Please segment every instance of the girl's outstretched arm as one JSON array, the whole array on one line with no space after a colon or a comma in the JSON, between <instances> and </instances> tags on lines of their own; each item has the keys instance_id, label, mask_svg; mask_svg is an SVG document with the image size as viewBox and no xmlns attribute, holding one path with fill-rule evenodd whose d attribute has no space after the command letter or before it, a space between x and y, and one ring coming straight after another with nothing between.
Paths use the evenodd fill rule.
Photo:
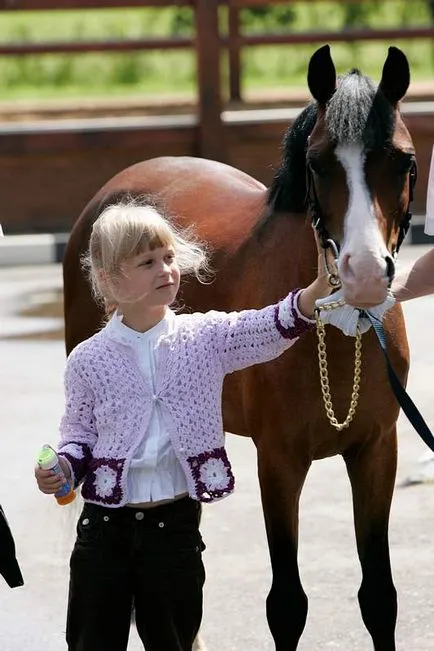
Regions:
<instances>
[{"instance_id":1,"label":"girl's outstretched arm","mask_svg":"<svg viewBox=\"0 0 434 651\"><path fill-rule=\"evenodd\" d=\"M292 291L276 304L260 309L249 309L229 313L212 311L200 316L200 328L203 338L209 339L207 346L214 351L222 366L224 375L255 364L269 361L277 357L298 340L301 335L315 326L314 313L316 300L328 295L330 291L325 271L324 256L322 252L318 259L317 276L310 285L305 288Z\"/></svg>"}]
</instances>

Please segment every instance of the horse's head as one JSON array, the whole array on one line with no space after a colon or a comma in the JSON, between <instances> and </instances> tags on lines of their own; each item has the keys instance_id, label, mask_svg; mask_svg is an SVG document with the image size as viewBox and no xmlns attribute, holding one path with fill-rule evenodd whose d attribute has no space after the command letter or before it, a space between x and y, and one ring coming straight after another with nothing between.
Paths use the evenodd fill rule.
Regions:
<instances>
[{"instance_id":1,"label":"horse's head","mask_svg":"<svg viewBox=\"0 0 434 651\"><path fill-rule=\"evenodd\" d=\"M408 227L415 172L415 154L412 140L399 112L398 104L407 91L410 78L407 59L399 49L391 47L384 65L381 80L378 88L357 70L352 70L336 83L336 73L328 46L324 46L313 55L309 64L308 83L311 92L317 103L317 119L308 139L306 156L308 200L319 237L325 242L329 238L336 243L339 251L338 270L347 302L358 305L370 305L383 301L394 273L394 258Z\"/></svg>"},{"instance_id":2,"label":"horse's head","mask_svg":"<svg viewBox=\"0 0 434 651\"><path fill-rule=\"evenodd\" d=\"M338 271L347 302L357 305L373 305L383 301L394 273L394 258L409 225L411 201L416 169L413 143L400 115L398 104L407 91L410 77L407 59L399 49L390 47L383 69L382 78L378 88L357 70L352 70L337 81L329 46L323 46L313 55L309 63L308 84L315 101L302 112L286 135L282 164L269 191L268 202L273 211L304 213L308 207L323 246L331 239L339 252Z\"/></svg>"}]
</instances>

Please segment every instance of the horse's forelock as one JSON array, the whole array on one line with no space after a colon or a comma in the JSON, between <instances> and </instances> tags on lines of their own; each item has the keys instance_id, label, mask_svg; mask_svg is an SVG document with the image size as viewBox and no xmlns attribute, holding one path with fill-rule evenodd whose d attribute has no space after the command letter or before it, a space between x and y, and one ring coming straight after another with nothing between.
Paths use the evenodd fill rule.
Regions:
<instances>
[{"instance_id":1,"label":"horse's forelock","mask_svg":"<svg viewBox=\"0 0 434 651\"><path fill-rule=\"evenodd\" d=\"M362 144L366 152L375 149L382 149L388 145L392 139L394 120L394 112L392 106L369 78L361 74L359 70L354 69L340 78L335 94L331 99L327 108L325 121L331 140L336 144Z\"/></svg>"}]
</instances>

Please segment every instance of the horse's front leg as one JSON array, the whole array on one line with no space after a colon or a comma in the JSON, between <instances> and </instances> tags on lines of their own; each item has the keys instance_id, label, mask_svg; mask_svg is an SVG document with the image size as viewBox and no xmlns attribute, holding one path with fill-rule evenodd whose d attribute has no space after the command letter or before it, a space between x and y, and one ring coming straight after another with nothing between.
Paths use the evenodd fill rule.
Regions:
<instances>
[{"instance_id":1,"label":"horse's front leg","mask_svg":"<svg viewBox=\"0 0 434 651\"><path fill-rule=\"evenodd\" d=\"M303 463L297 456L275 446L267 445L265 450L258 446L258 463L262 502L272 569L272 584L267 600L267 617L269 628L274 639L276 651L295 651L306 623L308 605L308 601L300 580L297 557L298 547L298 514L300 493L310 465L310 460Z\"/></svg>"},{"instance_id":2,"label":"horse's front leg","mask_svg":"<svg viewBox=\"0 0 434 651\"><path fill-rule=\"evenodd\" d=\"M358 596L363 620L373 640L375 651L395 651L395 630L397 614L397 598L392 576L389 551L388 532L389 516L395 481L397 457L396 442L396 427L393 431L379 433L378 437L372 439L359 448L344 456L352 487L357 546L362 570L362 581Z\"/></svg>"}]
</instances>

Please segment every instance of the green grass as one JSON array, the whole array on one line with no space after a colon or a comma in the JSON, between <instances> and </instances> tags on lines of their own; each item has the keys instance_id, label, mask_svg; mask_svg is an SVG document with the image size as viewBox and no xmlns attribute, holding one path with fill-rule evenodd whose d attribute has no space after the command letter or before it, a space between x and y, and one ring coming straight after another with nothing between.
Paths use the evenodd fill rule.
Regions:
<instances>
[{"instance_id":1,"label":"green grass","mask_svg":"<svg viewBox=\"0 0 434 651\"><path fill-rule=\"evenodd\" d=\"M284 84L290 84L298 86L305 86L307 69L309 58L316 47L311 45L299 45L295 46L286 46L285 52L275 47L259 47L245 53L243 60L246 72L244 87L250 89L261 87L278 87ZM387 55L387 45L379 42L371 42L352 46L341 44L332 44L331 48L332 56L339 75L354 67L361 68L363 72L378 82L380 78L383 64ZM426 40L415 43L397 41L390 43L399 47L405 51L410 61L412 80L433 80L434 61L432 44Z\"/></svg>"},{"instance_id":2,"label":"green grass","mask_svg":"<svg viewBox=\"0 0 434 651\"><path fill-rule=\"evenodd\" d=\"M171 95L195 93L195 57L191 51L152 52L30 56L22 57L0 57L0 100L96 97L131 95ZM132 39L146 36L181 35L193 34L192 12L187 8L148 9L0 13L0 38L2 42L76 41L98 39ZM279 5L266 12L260 9L242 12L243 31L251 33L297 31L316 28L342 29L344 25L388 26L418 24L429 25L431 20L424 0L399 0L384 2L374 0L367 4L344 7L343 3L314 2ZM305 87L307 64L310 56L317 46L313 44L306 46L266 46L245 48L242 55L243 69L243 88L251 90L289 85ZM358 67L378 81L389 43L370 42L355 44L333 44L332 51L337 70L341 73L352 67ZM396 43L408 54L414 80L432 79L434 72L434 47L426 40ZM221 22L225 26L225 16L222 10ZM224 79L228 73L223 69Z\"/></svg>"}]
</instances>

